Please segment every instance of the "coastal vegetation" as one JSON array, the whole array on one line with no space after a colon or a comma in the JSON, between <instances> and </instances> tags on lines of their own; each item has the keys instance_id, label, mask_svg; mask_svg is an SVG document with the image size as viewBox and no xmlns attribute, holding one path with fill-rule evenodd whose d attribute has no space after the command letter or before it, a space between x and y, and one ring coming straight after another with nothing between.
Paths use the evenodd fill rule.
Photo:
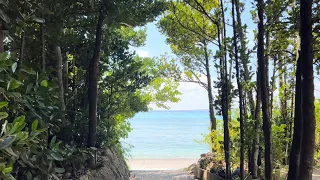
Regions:
<instances>
[{"instance_id":1,"label":"coastal vegetation","mask_svg":"<svg viewBox=\"0 0 320 180\"><path fill-rule=\"evenodd\" d=\"M315 116L319 100L315 100L314 75L318 72L319 48L319 1L296 1L292 0L270 1L259 0L250 2L216 0L212 1L201 0L185 0L170 2L167 9L158 24L161 32L165 35L175 57L164 57L162 61L174 68L167 75L174 74L178 81L197 83L208 91L208 104L211 133L205 136L205 141L209 143L216 158L225 162L225 179L231 179L231 166L240 169L239 179L244 179L246 174L250 173L251 178L261 178L271 180L276 168L290 169L283 176L288 179L311 179L313 167L317 161L318 143L319 134L317 130L317 123L320 119ZM222 116L222 124L217 123L217 116ZM213 88L219 92L213 94ZM254 38L249 38L251 32Z\"/></svg>"},{"instance_id":2,"label":"coastal vegetation","mask_svg":"<svg viewBox=\"0 0 320 180\"><path fill-rule=\"evenodd\" d=\"M166 7L163 2L143 1L104 1L52 0L48 1L40 0L5 0L0 2L0 109L0 179L65 179L72 178L77 179L88 168L96 169L96 156L109 147L118 148L118 154L126 150L120 145L120 139L127 137L131 129L127 119L133 117L135 113L149 110L149 103L154 103L161 107L165 106L164 102L176 102L178 98L177 84L164 76L159 72L158 61L153 58L141 58L129 48L142 46L146 39L146 31L142 26L153 21Z\"/></svg>"},{"instance_id":3,"label":"coastal vegetation","mask_svg":"<svg viewBox=\"0 0 320 180\"><path fill-rule=\"evenodd\" d=\"M204 138L211 146L216 161L225 161L225 178L230 179L233 168L239 167L241 180L249 174L253 178L272 179L272 174L276 168L288 169L283 177L292 180L296 179L311 180L313 168L320 158L320 99L315 100L314 76L319 73L320 43L320 1L304 0L259 0L250 2L237 0L185 0L175 1L151 0L0 0L0 179L76 179L88 169L97 169L97 155L112 147L117 149L118 153L126 153L119 140L127 137L131 129L128 119L132 118L136 113L148 111L153 103L159 107L168 108L166 102L178 102L180 93L177 89L180 82L197 83L207 91L210 126L210 133ZM174 56L165 55L153 58L139 56L130 48L143 46L146 40L145 24L156 21L159 29L166 37ZM222 121L217 121L217 116L222 116ZM249 22L254 29L248 29ZM254 38L248 38L251 32Z\"/></svg>"}]
</instances>

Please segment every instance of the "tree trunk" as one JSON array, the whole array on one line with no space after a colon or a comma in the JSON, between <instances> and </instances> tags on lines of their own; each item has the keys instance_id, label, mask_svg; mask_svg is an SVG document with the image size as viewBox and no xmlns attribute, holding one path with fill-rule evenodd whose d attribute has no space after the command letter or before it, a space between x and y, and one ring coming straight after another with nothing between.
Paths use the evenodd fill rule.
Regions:
<instances>
[{"instance_id":1,"label":"tree trunk","mask_svg":"<svg viewBox=\"0 0 320 180\"><path fill-rule=\"evenodd\" d=\"M270 44L270 35L269 30L267 30L265 35L266 43L265 47L266 47L267 54L265 53L264 52L265 58L265 73L266 89L267 94L266 92L266 94L268 102L268 110L269 118L270 120L270 115L272 110L270 105L270 92L269 75L269 60Z\"/></svg>"},{"instance_id":2,"label":"tree trunk","mask_svg":"<svg viewBox=\"0 0 320 180\"><path fill-rule=\"evenodd\" d=\"M223 83L222 92L222 99L223 107L222 105L223 110L224 130L224 149L225 153L226 171L226 178L224 178L228 180L231 178L230 163L230 146L229 127L228 128L229 120L228 110L229 104L229 92L228 69L227 54L226 31L226 27L224 9L223 0L220 0L220 5L222 16L223 29L222 30L222 37L221 39L223 43L223 63L224 73L222 79Z\"/></svg>"},{"instance_id":3,"label":"tree trunk","mask_svg":"<svg viewBox=\"0 0 320 180\"><path fill-rule=\"evenodd\" d=\"M41 56L42 60L41 58L41 63L42 71L45 72L45 66L46 64L45 57L46 59L45 54L45 34L44 36L45 32L44 25L45 24L41 23L41 43L42 49Z\"/></svg>"},{"instance_id":4,"label":"tree trunk","mask_svg":"<svg viewBox=\"0 0 320 180\"><path fill-rule=\"evenodd\" d=\"M0 24L0 53L3 53L4 51L4 42L3 44L4 37L3 33L4 25L2 24Z\"/></svg>"},{"instance_id":5,"label":"tree trunk","mask_svg":"<svg viewBox=\"0 0 320 180\"><path fill-rule=\"evenodd\" d=\"M99 63L101 47L102 34L102 30L103 22L106 16L106 6L102 0L96 29L96 36L93 55L92 59L89 66L89 86L88 90L89 110L89 125L88 142L88 147L95 147L96 145L96 138L97 118L97 108L98 88L98 84L99 66L98 68Z\"/></svg>"},{"instance_id":6,"label":"tree trunk","mask_svg":"<svg viewBox=\"0 0 320 180\"><path fill-rule=\"evenodd\" d=\"M63 78L64 82L63 80L64 86L64 93L65 101L66 101L68 93L68 85L69 87L68 83L69 85L68 80L69 82L68 69L69 67L67 58L66 58L63 63L63 72L64 76Z\"/></svg>"},{"instance_id":7,"label":"tree trunk","mask_svg":"<svg viewBox=\"0 0 320 180\"><path fill-rule=\"evenodd\" d=\"M21 40L20 51L19 60L18 62L16 71L19 73L20 72L22 67L23 61L25 50L25 28L23 28L21 36Z\"/></svg>"},{"instance_id":8,"label":"tree trunk","mask_svg":"<svg viewBox=\"0 0 320 180\"><path fill-rule=\"evenodd\" d=\"M256 103L254 116L255 124L254 122L255 137L253 141L252 148L252 176L253 178L257 178L258 174L257 175L258 167L258 159L259 153L260 135L260 131L259 133L260 125L260 117L261 99L261 94L260 73L260 69L258 66L257 70L257 74L256 97Z\"/></svg>"},{"instance_id":9,"label":"tree trunk","mask_svg":"<svg viewBox=\"0 0 320 180\"><path fill-rule=\"evenodd\" d=\"M58 82L59 92L60 110L60 117L62 120L62 122L65 122L65 106L64 95L63 78L63 72L62 57L61 50L59 46L57 45L55 45L55 53L57 61L57 72Z\"/></svg>"},{"instance_id":10,"label":"tree trunk","mask_svg":"<svg viewBox=\"0 0 320 180\"><path fill-rule=\"evenodd\" d=\"M236 75L238 88L239 98L239 105L240 115L239 119L240 123L240 145L241 143L240 150L240 180L243 180L244 178L244 129L243 118L244 120L243 111L243 97L242 86L242 82L240 78L240 68L238 54L237 29L239 29L236 24L235 17L235 7L234 9L235 4L235 0L232 0L232 9L233 29L233 38L234 50L234 54L236 70Z\"/></svg>"},{"instance_id":11,"label":"tree trunk","mask_svg":"<svg viewBox=\"0 0 320 180\"><path fill-rule=\"evenodd\" d=\"M276 88L276 82L275 77L276 73L276 69L275 66L276 68L277 59L276 55L273 59L273 71L271 79L271 88L270 97L271 95L270 100L270 110L271 108L270 115L270 119L272 119L273 115L273 106L274 92Z\"/></svg>"},{"instance_id":12,"label":"tree trunk","mask_svg":"<svg viewBox=\"0 0 320 180\"><path fill-rule=\"evenodd\" d=\"M260 73L261 89L261 100L262 104L263 122L264 141L265 145L265 151L264 155L265 159L265 179L267 180L271 180L272 178L272 174L271 153L272 153L271 148L271 129L269 117L269 100L268 98L266 74L268 73L266 70L266 64L264 54L264 35L265 31L264 26L264 20L263 22L264 16L264 1L262 0L258 0L258 15L259 19L258 28L258 50L257 48L258 53L257 57L258 57Z\"/></svg>"},{"instance_id":13,"label":"tree trunk","mask_svg":"<svg viewBox=\"0 0 320 180\"><path fill-rule=\"evenodd\" d=\"M315 136L315 131L316 125L314 108L314 88L313 65L313 46L312 23L312 0L300 0L300 22L301 50L302 70L301 68L302 78L302 105L303 129L302 136L299 175L299 179L307 180L311 180L313 168L314 160Z\"/></svg>"},{"instance_id":14,"label":"tree trunk","mask_svg":"<svg viewBox=\"0 0 320 180\"><path fill-rule=\"evenodd\" d=\"M289 159L289 165L288 180L297 180L298 178L299 173L300 155L301 147L302 129L303 131L302 124L302 104L301 83L301 59L300 54L297 61L296 78L295 101L294 130L293 137L290 154Z\"/></svg>"},{"instance_id":15,"label":"tree trunk","mask_svg":"<svg viewBox=\"0 0 320 180\"><path fill-rule=\"evenodd\" d=\"M214 112L214 106L212 90L212 86L210 68L210 63L208 54L207 49L207 45L205 41L204 41L203 45L204 44L205 62L207 78L207 83L208 87L207 92L208 90L209 107L210 123L210 132L212 132L216 130L216 120ZM214 139L212 139L212 146L214 143ZM214 152L214 150L213 145L211 151Z\"/></svg>"}]
</instances>

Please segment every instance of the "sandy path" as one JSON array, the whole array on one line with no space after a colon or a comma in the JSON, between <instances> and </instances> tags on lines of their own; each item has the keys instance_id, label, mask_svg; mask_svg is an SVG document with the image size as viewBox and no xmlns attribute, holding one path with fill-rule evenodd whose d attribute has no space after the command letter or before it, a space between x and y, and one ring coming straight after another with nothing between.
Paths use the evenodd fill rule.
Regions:
<instances>
[{"instance_id":1,"label":"sandy path","mask_svg":"<svg viewBox=\"0 0 320 180\"><path fill-rule=\"evenodd\" d=\"M198 159L181 159L178 158L174 159L129 159L127 162L129 166L130 170L180 170L190 166L192 164L198 161L196 160Z\"/></svg>"},{"instance_id":2,"label":"sandy path","mask_svg":"<svg viewBox=\"0 0 320 180\"><path fill-rule=\"evenodd\" d=\"M193 180L192 176L188 175L188 173L184 171L180 170L172 170L154 171L145 171L139 170L137 171L132 171L131 174L131 180Z\"/></svg>"}]
</instances>

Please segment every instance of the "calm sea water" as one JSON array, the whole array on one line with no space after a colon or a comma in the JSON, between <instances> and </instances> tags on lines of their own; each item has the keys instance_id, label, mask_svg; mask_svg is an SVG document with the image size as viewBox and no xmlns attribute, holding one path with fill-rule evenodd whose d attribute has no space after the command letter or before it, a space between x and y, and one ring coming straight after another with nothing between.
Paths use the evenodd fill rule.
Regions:
<instances>
[{"instance_id":1,"label":"calm sea water","mask_svg":"<svg viewBox=\"0 0 320 180\"><path fill-rule=\"evenodd\" d=\"M123 144L130 144L134 146L130 153L133 159L146 158L198 158L201 153L209 152L209 146L205 144L199 144L196 140L203 140L203 133L207 134L209 131L209 116L207 110L192 110L190 111L152 111L145 113L139 113L133 118L129 120L133 129L133 130L129 135L128 139L124 140Z\"/></svg>"}]
</instances>

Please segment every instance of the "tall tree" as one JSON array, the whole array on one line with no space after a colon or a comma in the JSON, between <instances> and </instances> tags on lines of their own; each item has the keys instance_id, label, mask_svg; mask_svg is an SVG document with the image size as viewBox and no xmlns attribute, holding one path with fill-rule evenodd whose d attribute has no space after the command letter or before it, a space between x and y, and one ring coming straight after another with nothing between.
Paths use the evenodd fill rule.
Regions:
<instances>
[{"instance_id":1,"label":"tall tree","mask_svg":"<svg viewBox=\"0 0 320 180\"><path fill-rule=\"evenodd\" d=\"M301 80L301 58L299 54L298 57L297 62L296 77L295 100L294 121L294 130L292 143L291 147L289 163L288 180L295 180L299 178L299 171L300 159L302 130L302 107Z\"/></svg>"},{"instance_id":2,"label":"tall tree","mask_svg":"<svg viewBox=\"0 0 320 180\"><path fill-rule=\"evenodd\" d=\"M100 55L101 46L102 34L102 30L103 22L106 17L107 5L107 0L102 0L100 3L100 7L97 24L96 29L96 36L93 54L93 56L90 62L89 69L89 86L88 90L89 108L89 122L88 143L88 147L95 147L96 145L96 140L97 118L97 110L98 88L99 65Z\"/></svg>"},{"instance_id":3,"label":"tall tree","mask_svg":"<svg viewBox=\"0 0 320 180\"><path fill-rule=\"evenodd\" d=\"M241 143L240 152L240 180L243 180L244 178L244 124L243 119L244 121L243 97L242 84L242 80L240 76L240 66L238 54L238 34L239 26L238 28L236 23L235 16L235 0L232 0L232 9L233 29L233 37L234 55L236 71L236 76L238 88L239 103L240 117L239 115L240 127L240 145Z\"/></svg>"},{"instance_id":4,"label":"tall tree","mask_svg":"<svg viewBox=\"0 0 320 180\"><path fill-rule=\"evenodd\" d=\"M301 47L301 62L302 60L301 70L302 78L301 76L302 86L302 113L303 121L302 125L303 129L302 133L301 150L300 160L299 175L299 179L312 180L312 175L314 158L315 136L315 131L316 125L314 108L314 86L313 63L313 41L314 43L312 32L312 12L313 0L300 0L300 25Z\"/></svg>"},{"instance_id":5,"label":"tall tree","mask_svg":"<svg viewBox=\"0 0 320 180\"><path fill-rule=\"evenodd\" d=\"M258 45L257 54L259 66L260 78L260 83L262 108L263 118L263 130L264 134L265 152L264 154L265 158L265 176L266 180L271 180L272 178L272 174L271 153L272 153L271 148L271 128L269 116L269 100L268 98L266 74L267 74L266 67L264 51L264 37L265 33L264 20L264 0L258 0L257 7L258 5L258 16L259 20L258 25Z\"/></svg>"},{"instance_id":6,"label":"tall tree","mask_svg":"<svg viewBox=\"0 0 320 180\"><path fill-rule=\"evenodd\" d=\"M213 91L212 80L212 51L207 47L215 43L217 36L215 33L217 28L216 25L206 18L206 16L198 11L193 7L188 6L184 3L171 3L170 8L166 15L161 19L159 25L160 29L167 37L167 41L170 45L172 50L178 57L179 64L182 65L183 70L176 70L179 75L183 71L183 76L177 75L178 81L196 83L207 90L210 122L210 131L212 132L216 130L216 118L215 116ZM204 2L200 5L206 7L205 11L210 11L216 7L215 2ZM200 79L205 78L204 82ZM213 146L211 151L214 151Z\"/></svg>"}]
</instances>

